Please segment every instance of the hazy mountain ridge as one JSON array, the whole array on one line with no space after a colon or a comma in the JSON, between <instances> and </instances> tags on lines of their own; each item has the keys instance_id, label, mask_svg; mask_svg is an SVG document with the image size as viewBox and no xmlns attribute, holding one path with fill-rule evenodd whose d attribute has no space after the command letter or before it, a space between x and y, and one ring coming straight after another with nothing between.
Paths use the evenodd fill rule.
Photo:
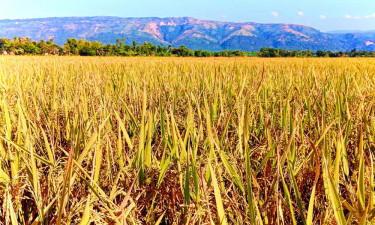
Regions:
<instances>
[{"instance_id":1,"label":"hazy mountain ridge","mask_svg":"<svg viewBox=\"0 0 375 225\"><path fill-rule=\"evenodd\" d=\"M16 36L28 37L34 40L46 39L54 39L57 44L63 44L67 38L86 39L90 41L99 41L105 43L114 43L117 38L126 38L128 45L134 40L141 44L146 41L158 45L168 45L177 46L184 45L191 49L199 49L215 51L228 49L232 50L237 49L251 51L255 51L263 47L269 47L295 50L299 49L344 51L353 49L375 51L375 36L373 32L333 33L327 33L321 32L311 27L291 24L264 24L249 22L243 23L225 22L201 20L187 17L169 18L159 18L155 17L139 18L99 17L63 17L61 18L23 19L11 20L0 20L0 37L12 38Z\"/></svg>"}]
</instances>

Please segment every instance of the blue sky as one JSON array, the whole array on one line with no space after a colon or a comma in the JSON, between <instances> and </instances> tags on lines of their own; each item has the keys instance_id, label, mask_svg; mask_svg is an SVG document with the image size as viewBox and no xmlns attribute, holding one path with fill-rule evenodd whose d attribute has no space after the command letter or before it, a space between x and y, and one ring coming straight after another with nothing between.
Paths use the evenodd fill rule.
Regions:
<instances>
[{"instance_id":1,"label":"blue sky","mask_svg":"<svg viewBox=\"0 0 375 225\"><path fill-rule=\"evenodd\" d=\"M0 19L36 18L43 17L84 16L109 16L132 17L146 17L150 16L161 17L171 17L188 16L200 19L240 22L285 23L292 23L312 26L323 31L334 30L375 30L375 0L105 0L105 1L93 0L0 0L0 4L1 10Z\"/></svg>"}]
</instances>

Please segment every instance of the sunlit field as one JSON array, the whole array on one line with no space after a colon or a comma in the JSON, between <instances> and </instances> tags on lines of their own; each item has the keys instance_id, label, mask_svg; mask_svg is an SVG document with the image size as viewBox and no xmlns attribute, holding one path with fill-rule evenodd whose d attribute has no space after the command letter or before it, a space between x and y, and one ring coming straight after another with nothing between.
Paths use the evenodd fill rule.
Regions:
<instances>
[{"instance_id":1,"label":"sunlit field","mask_svg":"<svg viewBox=\"0 0 375 225\"><path fill-rule=\"evenodd\" d=\"M149 57L141 58L91 57L5 57L0 57L0 224L272 224L375 224L374 172L375 106L375 59L319 59L285 58L281 59L251 58L164 58Z\"/></svg>"}]
</instances>

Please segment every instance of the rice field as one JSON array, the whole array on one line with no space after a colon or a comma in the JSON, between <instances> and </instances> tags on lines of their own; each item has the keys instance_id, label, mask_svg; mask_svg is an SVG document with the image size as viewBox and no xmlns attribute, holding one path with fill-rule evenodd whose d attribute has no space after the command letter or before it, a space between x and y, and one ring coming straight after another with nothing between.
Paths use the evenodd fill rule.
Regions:
<instances>
[{"instance_id":1,"label":"rice field","mask_svg":"<svg viewBox=\"0 0 375 225\"><path fill-rule=\"evenodd\" d=\"M236 224L375 224L374 172L375 106L375 59L343 58L336 59L296 58L279 59L241 58L169 58L143 57L127 58L105 57L10 57L0 57L0 224Z\"/></svg>"}]
</instances>

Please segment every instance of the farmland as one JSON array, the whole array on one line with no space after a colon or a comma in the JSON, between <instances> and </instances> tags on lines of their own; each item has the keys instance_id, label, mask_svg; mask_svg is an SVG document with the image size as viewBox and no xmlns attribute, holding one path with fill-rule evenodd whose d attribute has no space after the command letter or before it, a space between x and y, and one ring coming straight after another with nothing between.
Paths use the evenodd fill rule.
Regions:
<instances>
[{"instance_id":1,"label":"farmland","mask_svg":"<svg viewBox=\"0 0 375 225\"><path fill-rule=\"evenodd\" d=\"M375 98L375 60L355 58L322 59L312 58L265 59L257 58L183 58L131 57L127 58L109 57L72 57L0 56L0 224L231 224L375 224L374 167L373 163L375 130L374 104Z\"/></svg>"}]
</instances>

